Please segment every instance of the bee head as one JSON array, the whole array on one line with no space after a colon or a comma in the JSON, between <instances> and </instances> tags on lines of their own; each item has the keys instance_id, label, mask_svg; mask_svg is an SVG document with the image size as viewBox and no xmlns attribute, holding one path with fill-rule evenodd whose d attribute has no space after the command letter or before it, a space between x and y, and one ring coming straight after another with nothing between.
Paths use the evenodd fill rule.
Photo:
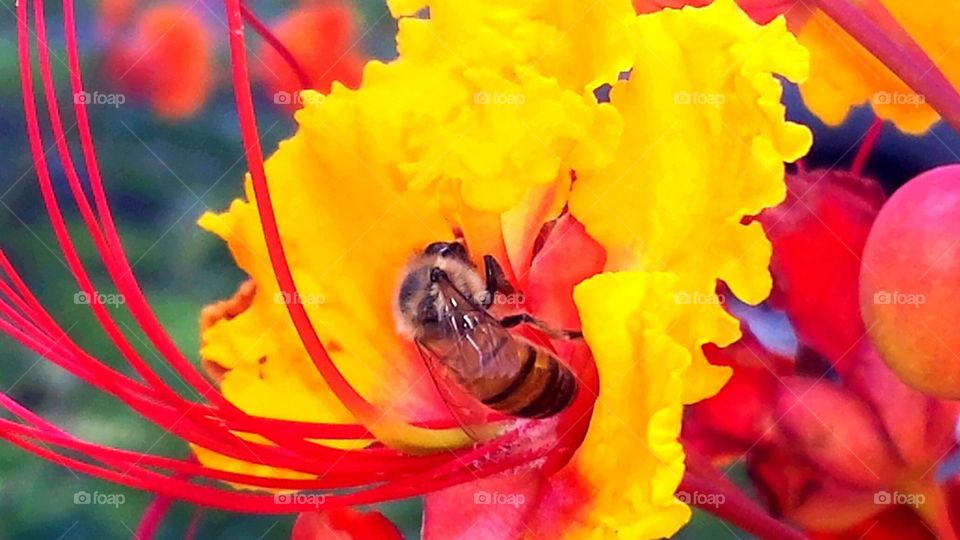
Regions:
<instances>
[{"instance_id":1,"label":"bee head","mask_svg":"<svg viewBox=\"0 0 960 540\"><path fill-rule=\"evenodd\" d=\"M412 259L404 272L397 294L395 304L395 315L400 333L412 337L422 337L442 330L439 326L439 311L447 301L440 294L441 289L437 284L445 279L471 300L478 299L485 291L483 282L477 273L464 245L459 242L433 242L425 247L421 254Z\"/></svg>"},{"instance_id":2,"label":"bee head","mask_svg":"<svg viewBox=\"0 0 960 540\"><path fill-rule=\"evenodd\" d=\"M443 258L456 259L465 262L469 262L469 258L466 249L462 243L458 242L433 242L427 246L424 250L425 255L437 256Z\"/></svg>"}]
</instances>

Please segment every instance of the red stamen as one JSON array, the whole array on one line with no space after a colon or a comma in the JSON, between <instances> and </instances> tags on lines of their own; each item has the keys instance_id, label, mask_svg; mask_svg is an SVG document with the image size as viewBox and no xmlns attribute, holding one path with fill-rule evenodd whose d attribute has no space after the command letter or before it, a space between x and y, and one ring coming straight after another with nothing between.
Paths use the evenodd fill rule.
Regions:
<instances>
[{"instance_id":1,"label":"red stamen","mask_svg":"<svg viewBox=\"0 0 960 540\"><path fill-rule=\"evenodd\" d=\"M74 100L74 107L84 160L87 169L98 214L102 222L110 253L115 257L120 280L116 280L115 272L110 273L119 291L124 294L125 304L150 341L173 367L174 371L202 396L210 398L217 406L236 414L243 415L235 406L227 401L208 380L201 376L189 361L183 356L152 311L133 274L118 234L106 199L85 106L80 100ZM64 30L72 94L76 96L84 93L80 70L73 1L64 0ZM62 126L55 122L53 126L56 138L64 138ZM112 266L107 260L112 258L98 248L98 252L109 271ZM43 57L47 56L47 49L41 44L39 54ZM43 25L41 10L38 14L38 27ZM81 189L80 194L86 196Z\"/></svg>"},{"instance_id":2,"label":"red stamen","mask_svg":"<svg viewBox=\"0 0 960 540\"><path fill-rule=\"evenodd\" d=\"M302 89L306 89L315 88L309 75L303 68L292 53L274 33L242 2L240 7L243 17L254 29L280 56L295 74Z\"/></svg>"},{"instance_id":3,"label":"red stamen","mask_svg":"<svg viewBox=\"0 0 960 540\"><path fill-rule=\"evenodd\" d=\"M150 309L132 273L113 222L102 184L85 107L76 102L75 109L86 166L89 173L98 212L102 219L108 243L112 249L107 251L116 255L120 275L127 278L117 281L117 285L125 294L128 306L140 325L151 340L171 362L179 374L187 379L191 386L203 395L211 398L221 409L220 414L226 418L239 418L257 428L256 432L271 440L279 439L286 443L291 443L290 431L272 434L272 427L278 424L272 420L250 417L225 400L209 383L206 379L202 378L176 348ZM80 74L73 6L72 0L64 0L64 26L71 85L74 96L84 91ZM74 191L80 201L81 208L86 207L83 189ZM62 127L55 121L54 128L58 139L64 139ZM367 437L366 430L358 426L353 426L354 432L360 431ZM109 266L105 251L100 249L101 258ZM41 46L41 54L45 53L46 47ZM65 168L70 169L69 163L65 162ZM320 430L325 430L325 426L320 426ZM113 277L119 272L112 272Z\"/></svg>"},{"instance_id":4,"label":"red stamen","mask_svg":"<svg viewBox=\"0 0 960 540\"><path fill-rule=\"evenodd\" d=\"M882 131L883 125L883 121L875 117L864 136L854 160L851 166L851 172L855 175L860 176L867 161Z\"/></svg>"},{"instance_id":5,"label":"red stamen","mask_svg":"<svg viewBox=\"0 0 960 540\"><path fill-rule=\"evenodd\" d=\"M101 304L90 303L97 321L144 382L137 381L105 365L78 346L52 318L0 250L0 263L7 280L0 279L0 328L31 349L101 391L110 394L152 422L183 439L235 459L319 475L312 479L282 479L216 470L193 462L107 447L79 440L0 393L0 404L26 424L0 419L0 437L41 457L94 476L168 497L231 510L278 513L297 512L315 508L314 502L279 506L272 498L207 487L167 475L195 477L274 489L338 489L363 486L366 490L328 496L328 505L356 505L415 495L504 471L542 456L550 450L545 444L512 452L496 451L519 442L518 432L477 447L428 456L410 456L382 447L344 451L305 439L367 439L371 434L362 426L298 422L249 416L227 401L178 350L151 309L129 265L107 203L84 105L74 100L82 148L94 200L91 206L71 157L56 100L42 6L38 1L34 7L41 78L54 137L73 197L102 262L141 330L182 379L214 405L183 400L137 353ZM283 291L296 295L295 285L284 255L266 184L248 82L238 0L228 2L231 27L231 48L241 127L271 259ZM27 0L17 4L21 82L30 146L44 203L68 267L83 292L93 296L94 286L74 247L57 199L45 158L34 94L28 37ZM379 412L350 386L330 360L301 305L292 304L287 307L313 361L340 399L364 421L376 422ZM83 92L72 0L64 0L64 20L71 88L75 95ZM233 430L262 435L280 446L244 441ZM95 464L42 446L50 445L99 463ZM444 429L435 424L412 424L427 429ZM168 471L162 474L144 467Z\"/></svg>"},{"instance_id":6,"label":"red stamen","mask_svg":"<svg viewBox=\"0 0 960 540\"><path fill-rule=\"evenodd\" d=\"M189 523L186 531L184 535L184 540L194 540L198 532L201 519L202 519L204 512L202 508L197 507L194 511L194 514Z\"/></svg>"},{"instance_id":7,"label":"red stamen","mask_svg":"<svg viewBox=\"0 0 960 540\"><path fill-rule=\"evenodd\" d=\"M157 496L151 502L146 509L134 534L134 538L138 540L153 540L159 527L162 523L164 518L167 514L173 502L171 498L167 497Z\"/></svg>"},{"instance_id":8,"label":"red stamen","mask_svg":"<svg viewBox=\"0 0 960 540\"><path fill-rule=\"evenodd\" d=\"M268 253L280 290L293 299L300 296L286 258L278 227L266 178L250 88L242 17L239 0L225 0L228 21L233 83L242 138ZM285 305L303 345L314 364L327 384L337 397L362 423L373 422L380 418L378 411L350 385L333 363L325 349L303 306L295 302L287 302Z\"/></svg>"}]
</instances>

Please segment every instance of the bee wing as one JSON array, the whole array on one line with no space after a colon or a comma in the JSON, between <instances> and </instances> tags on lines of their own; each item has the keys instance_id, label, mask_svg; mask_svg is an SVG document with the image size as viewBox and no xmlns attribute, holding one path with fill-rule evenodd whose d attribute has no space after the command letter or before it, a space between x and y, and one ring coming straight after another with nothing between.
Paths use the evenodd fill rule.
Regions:
<instances>
[{"instance_id":1,"label":"bee wing","mask_svg":"<svg viewBox=\"0 0 960 540\"><path fill-rule=\"evenodd\" d=\"M439 283L442 302L439 315L439 322L447 328L446 335L451 336L448 343L436 343L435 347L446 348L438 352L440 357L446 360L448 367L462 380L487 379L493 386L502 381L509 381L523 366L523 357L516 351L520 344L500 323L485 310L461 292L450 280L445 278Z\"/></svg>"},{"instance_id":2,"label":"bee wing","mask_svg":"<svg viewBox=\"0 0 960 540\"><path fill-rule=\"evenodd\" d=\"M486 438L479 433L479 427L487 423L490 418L490 409L468 393L457 381L457 377L450 372L446 362L439 357L430 347L418 340L414 341L439 394L451 415L468 435L476 441L481 441Z\"/></svg>"}]
</instances>

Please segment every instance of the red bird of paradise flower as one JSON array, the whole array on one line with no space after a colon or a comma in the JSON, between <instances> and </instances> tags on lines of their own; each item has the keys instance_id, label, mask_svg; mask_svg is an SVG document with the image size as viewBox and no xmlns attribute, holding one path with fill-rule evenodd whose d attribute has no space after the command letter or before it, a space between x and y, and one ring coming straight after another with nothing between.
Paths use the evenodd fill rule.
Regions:
<instances>
[{"instance_id":1,"label":"red bird of paradise flower","mask_svg":"<svg viewBox=\"0 0 960 540\"><path fill-rule=\"evenodd\" d=\"M401 59L389 64L368 64L360 91L335 87L323 103L309 103L298 114L302 129L264 164L250 92L242 9L237 0L226 0L235 93L250 175L248 201L238 201L228 214L205 218L205 226L225 237L253 230L260 239L254 248L230 247L256 282L233 300L208 313L211 328L263 308L261 289L275 290L288 300L314 290L291 262L304 263L285 224L296 224L297 187L310 186L287 172L308 173L311 165L328 174L355 160L316 152L332 133L350 133L348 124L329 129L345 113L367 139L340 141L348 151L381 138L388 153L367 156L359 165L390 166L343 178L332 174L323 187L334 193L378 173L442 195L409 212L413 199L386 197L396 185L359 184L364 193L339 192L323 213L307 211L307 219L344 217L338 214L356 194L398 203L384 228L428 218L433 227L411 227L404 241L419 243L453 221L469 243L509 263L507 275L529 295L530 310L546 319L581 326L586 343L547 343L577 372L582 391L568 410L546 424L512 426L494 439L474 445L450 418L398 418L390 407L419 405L398 401L379 403L335 360L352 353L317 324L310 306L285 300L278 309L313 375L340 406L334 411L355 421L331 423L251 412L238 386L229 386L250 366L238 364L226 367L221 387L204 377L174 344L146 301L124 253L100 175L84 103L74 102L88 187L74 166L56 99L42 1L17 4L20 65L28 133L39 184L60 247L85 298L100 298L87 270L78 256L51 181L40 128L30 59L30 13L32 10L44 99L69 187L99 257L147 340L202 400L185 399L147 364L100 301L87 302L105 332L138 377L113 369L74 343L0 251L0 330L192 445L197 461L101 446L78 438L0 393L0 404L18 418L0 419L0 438L37 455L88 474L205 507L260 513L306 512L296 526L301 535L326 528L395 534L379 516L346 508L428 493L426 534L443 538L464 530L449 516L480 488L506 486L532 503L506 508L474 507L474 532L516 537L527 532L573 537L618 532L644 538L671 535L689 518L689 508L673 496L678 486L709 488L729 496L719 514L763 537L801 537L694 464L684 482L683 449L676 442L682 406L716 393L728 375L707 364L700 350L702 343L730 344L740 334L719 306L678 302L682 295L710 293L719 278L747 301L758 302L768 294L764 284L766 256L743 262L735 249L677 250L676 233L692 244L713 247L711 238L720 227L732 245L765 249L766 240L757 228L740 224L747 208L758 210L776 203L784 162L799 159L810 145L804 128L784 121L774 70L803 79L803 55L780 21L761 28L744 17L730 1L702 9L634 17L631 13L593 12L583 23L592 32L572 32L558 40L528 40L525 32L508 32L518 23L548 31L569 28L571 14L533 6L515 21L492 9L465 13L438 1L427 19L416 16L422 6L397 1L393 7L401 17ZM684 47L747 54L750 61L739 72L710 71L735 60L685 67L696 72L698 82L729 93L715 110L699 110L680 98L689 79L671 78L663 57L682 63ZM695 201L665 188L636 197L634 175L668 179L683 195L700 191L708 184L693 163L674 159L702 140L701 157L736 181L749 183L732 201L717 191L709 201ZM449 154L433 155L431 149L450 141L450 127L472 110L485 145L448 146ZM65 41L74 96L82 92L73 2L64 0ZM484 33L446 52L431 39L431 31L459 35L466 14L481 22ZM632 150L637 143L665 146L638 169ZM664 86L642 88L642 79L617 81L630 66ZM763 41L765 47L711 47L710 39ZM608 104L583 91L606 83L615 86ZM762 153L729 139L728 126L740 128ZM399 366L396 375L416 389L416 366ZM368 123L385 102L402 117ZM421 95L398 95L398 87L437 91L427 106ZM611 457L637 460L629 472L611 467ZM496 57L504 39L525 54ZM346 329L371 319L325 320ZM721 270L710 270L705 258L726 258ZM521 111L486 108L489 105L532 105ZM644 48L628 50L631 37L643 37ZM589 40L600 24L608 41ZM496 181L505 170L513 174L510 184ZM954 96L944 89L935 107ZM679 124L681 132L654 142ZM266 255L261 267L246 256ZM469 62L494 62L478 71ZM650 47L662 47L662 56L650 56Z\"/></svg>"}]
</instances>

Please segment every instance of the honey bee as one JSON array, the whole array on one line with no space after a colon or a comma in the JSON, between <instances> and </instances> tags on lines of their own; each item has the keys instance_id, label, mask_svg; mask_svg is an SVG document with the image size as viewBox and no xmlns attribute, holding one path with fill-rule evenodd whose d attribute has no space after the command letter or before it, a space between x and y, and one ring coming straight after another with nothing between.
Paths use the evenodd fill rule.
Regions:
<instances>
[{"instance_id":1,"label":"honey bee","mask_svg":"<svg viewBox=\"0 0 960 540\"><path fill-rule=\"evenodd\" d=\"M497 261L489 255L484 257L485 279L480 276L461 242L434 242L408 263L396 300L397 329L415 342L440 389L438 378L450 379L470 396L493 410L512 416L528 418L546 418L559 413L573 401L579 388L576 377L554 354L511 333L508 329L521 324L532 324L553 338L582 338L580 332L553 330L524 312L498 319L488 311L497 293L510 294L514 292Z\"/></svg>"}]
</instances>

